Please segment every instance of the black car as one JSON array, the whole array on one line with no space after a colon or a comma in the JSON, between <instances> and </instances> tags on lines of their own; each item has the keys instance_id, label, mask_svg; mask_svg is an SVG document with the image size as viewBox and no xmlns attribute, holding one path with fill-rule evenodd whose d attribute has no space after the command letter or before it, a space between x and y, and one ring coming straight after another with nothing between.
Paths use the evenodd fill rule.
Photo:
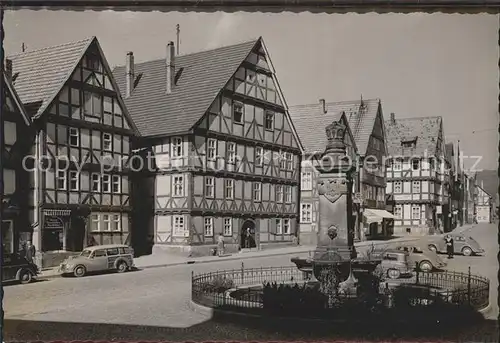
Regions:
<instances>
[{"instance_id":1,"label":"black car","mask_svg":"<svg viewBox=\"0 0 500 343\"><path fill-rule=\"evenodd\" d=\"M34 263L30 262L25 258L17 254L5 254L3 258L2 265L2 282L8 282L17 281L23 284L31 283L38 274L38 267Z\"/></svg>"}]
</instances>

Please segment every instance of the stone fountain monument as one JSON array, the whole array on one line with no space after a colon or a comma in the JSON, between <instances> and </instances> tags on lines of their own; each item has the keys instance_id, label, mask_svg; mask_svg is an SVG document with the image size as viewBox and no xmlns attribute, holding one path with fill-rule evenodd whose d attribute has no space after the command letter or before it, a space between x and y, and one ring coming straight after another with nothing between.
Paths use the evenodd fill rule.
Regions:
<instances>
[{"instance_id":1,"label":"stone fountain monument","mask_svg":"<svg viewBox=\"0 0 500 343\"><path fill-rule=\"evenodd\" d=\"M312 259L303 259L297 258L291 259L300 270L312 270L314 276L322 284L328 277L330 284L332 280L340 289L355 289L357 284L356 275L373 273L381 260L359 259L354 244L354 219L352 215L352 189L353 183L352 176L356 167L346 154L346 147L344 140L347 128L341 121L336 121L326 127L328 142L321 159L315 166L319 174L318 186L319 200L319 210L318 243Z\"/></svg>"}]
</instances>

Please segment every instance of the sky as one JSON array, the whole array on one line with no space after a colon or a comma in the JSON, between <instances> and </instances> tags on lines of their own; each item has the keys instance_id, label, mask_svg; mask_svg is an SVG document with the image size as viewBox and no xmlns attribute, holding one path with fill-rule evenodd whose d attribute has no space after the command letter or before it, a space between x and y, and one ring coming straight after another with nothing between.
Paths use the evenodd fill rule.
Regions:
<instances>
[{"instance_id":1,"label":"sky","mask_svg":"<svg viewBox=\"0 0 500 343\"><path fill-rule=\"evenodd\" d=\"M23 42L31 50L97 36L110 66L123 65L127 51L133 51L136 62L164 58L166 54L166 44L170 41L176 42L175 24L180 24L180 55L250 40L262 36L266 44L287 104L292 105L316 103L322 97L328 102L374 98L381 98L385 120L389 119L390 113L395 113L396 118L442 116L444 120L444 131L448 142L460 140L460 146L465 156L482 156L475 169L498 169L498 138L499 51L498 42L499 24L498 15L480 14L428 14L424 13L404 14L348 14L276 13L272 14L239 12L187 13L88 11L83 12L18 10L6 12L4 22L6 36L4 44L7 55L20 52ZM478 159L473 157L465 159L465 168L470 168Z\"/></svg>"}]
</instances>

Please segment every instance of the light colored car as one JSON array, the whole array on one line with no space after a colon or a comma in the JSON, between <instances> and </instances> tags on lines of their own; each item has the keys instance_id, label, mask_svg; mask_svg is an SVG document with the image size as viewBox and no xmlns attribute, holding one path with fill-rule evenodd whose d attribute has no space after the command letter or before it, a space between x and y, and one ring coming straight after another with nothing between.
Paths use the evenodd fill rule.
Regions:
<instances>
[{"instance_id":1,"label":"light colored car","mask_svg":"<svg viewBox=\"0 0 500 343\"><path fill-rule=\"evenodd\" d=\"M133 254L133 249L127 245L115 244L110 245L99 245L86 248L77 256L72 256L61 263L59 270L61 274L65 275L72 274L76 277L82 277L88 273L114 270L121 273L129 270L134 267Z\"/></svg>"},{"instance_id":2,"label":"light colored car","mask_svg":"<svg viewBox=\"0 0 500 343\"><path fill-rule=\"evenodd\" d=\"M476 255L481 254L485 252L481 247L478 242L471 237L460 234L449 234L452 236L454 243L454 254L462 254L466 256ZM442 235L430 236L428 239L428 248L439 253L447 253L446 248L445 237L447 234Z\"/></svg>"},{"instance_id":3,"label":"light colored car","mask_svg":"<svg viewBox=\"0 0 500 343\"><path fill-rule=\"evenodd\" d=\"M418 266L421 271L426 272L430 272L436 269L440 269L445 268L447 264L444 260L439 257L435 251L429 249L426 245L421 243L407 242L400 242L402 243L394 244L394 248L398 250L407 251L409 254L409 262L411 267L415 269Z\"/></svg>"},{"instance_id":4,"label":"light colored car","mask_svg":"<svg viewBox=\"0 0 500 343\"><path fill-rule=\"evenodd\" d=\"M376 268L384 275L391 279L397 279L403 276L413 275L412 274L413 269L411 267L409 257L409 253L404 251L388 248L390 249L375 249L369 253L370 258L376 259L380 259L381 261L380 265Z\"/></svg>"}]
</instances>

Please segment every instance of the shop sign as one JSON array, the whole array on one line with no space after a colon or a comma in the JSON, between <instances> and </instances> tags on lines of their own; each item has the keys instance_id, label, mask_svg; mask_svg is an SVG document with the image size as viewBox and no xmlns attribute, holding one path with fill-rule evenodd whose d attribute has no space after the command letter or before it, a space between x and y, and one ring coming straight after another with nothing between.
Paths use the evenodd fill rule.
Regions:
<instances>
[{"instance_id":1,"label":"shop sign","mask_svg":"<svg viewBox=\"0 0 500 343\"><path fill-rule=\"evenodd\" d=\"M64 227L63 221L60 217L54 216L46 216L44 220L44 229L63 229Z\"/></svg>"}]
</instances>

